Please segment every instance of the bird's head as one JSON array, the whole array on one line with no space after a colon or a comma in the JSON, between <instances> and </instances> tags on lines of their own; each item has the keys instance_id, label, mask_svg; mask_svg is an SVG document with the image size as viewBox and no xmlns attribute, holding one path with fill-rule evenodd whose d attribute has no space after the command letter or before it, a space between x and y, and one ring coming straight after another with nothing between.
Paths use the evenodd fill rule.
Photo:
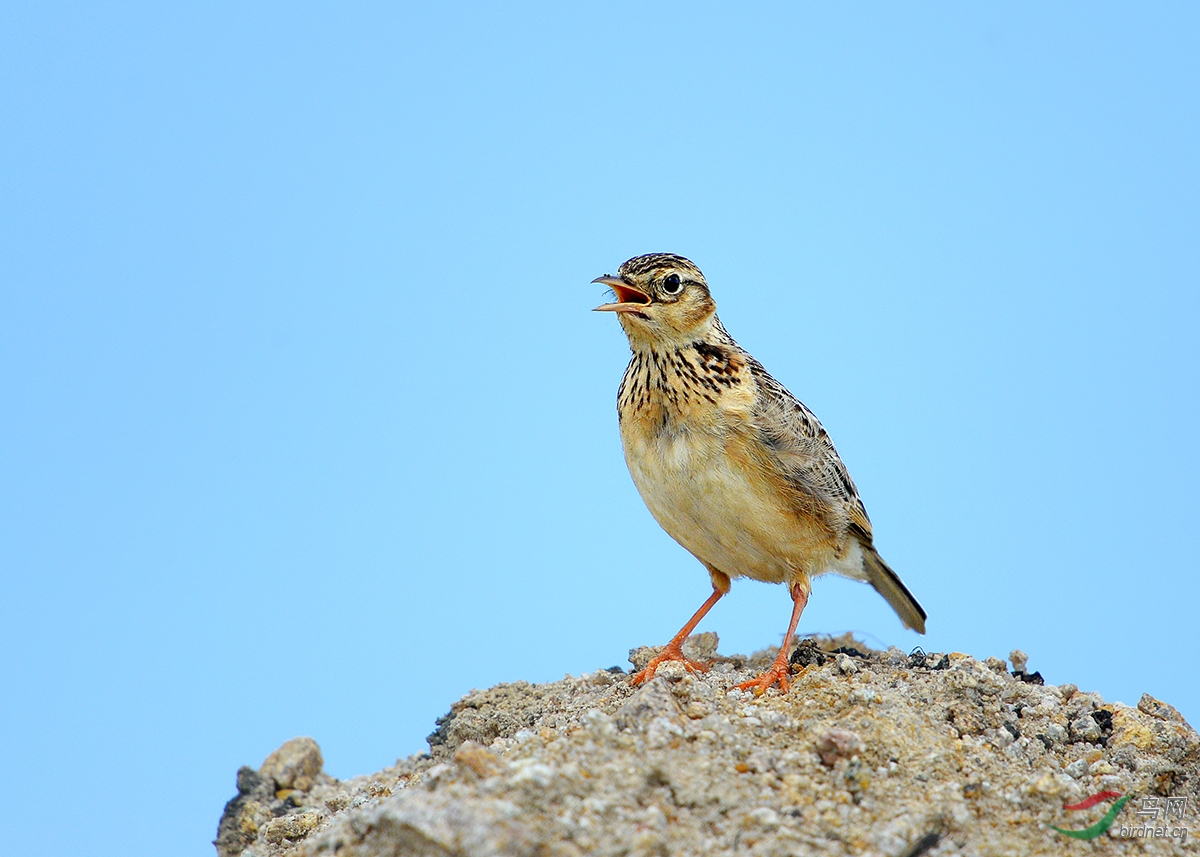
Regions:
<instances>
[{"instance_id":1,"label":"bird's head","mask_svg":"<svg viewBox=\"0 0 1200 857\"><path fill-rule=\"evenodd\" d=\"M713 322L716 308L703 274L692 262L681 256L664 253L655 253L635 257L623 263L616 276L605 275L592 281L611 287L616 301L596 307L596 311L614 311L632 344L664 344L674 342L689 342L702 337Z\"/></svg>"}]
</instances>

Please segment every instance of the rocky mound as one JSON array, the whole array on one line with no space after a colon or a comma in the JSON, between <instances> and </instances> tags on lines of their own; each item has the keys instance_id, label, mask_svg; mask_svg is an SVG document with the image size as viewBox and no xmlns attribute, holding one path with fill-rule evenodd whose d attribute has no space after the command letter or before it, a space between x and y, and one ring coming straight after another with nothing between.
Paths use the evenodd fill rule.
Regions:
<instances>
[{"instance_id":1,"label":"rocky mound","mask_svg":"<svg viewBox=\"0 0 1200 857\"><path fill-rule=\"evenodd\" d=\"M646 686L635 689L617 667L538 686L520 682L472 692L452 705L429 738L430 750L371 776L338 782L323 773L319 747L308 737L287 742L259 768L238 771L238 794L225 808L215 843L220 857L436 855L667 855L671 854L972 855L1060 854L1069 849L1137 854L1196 854L1200 831L1200 737L1173 708L1146 695L1135 709L1026 672L1023 653L1011 653L1012 669L996 657L980 661L963 654L877 652L850 638L804 641L793 655L792 689L756 697L734 687L771 661L774 649L748 657L719 657L707 673L693 675L670 663ZM692 657L715 657L716 637L710 633L689 639ZM655 650L641 648L630 655L637 667ZM1087 831L1076 841L1052 828Z\"/></svg>"}]
</instances>

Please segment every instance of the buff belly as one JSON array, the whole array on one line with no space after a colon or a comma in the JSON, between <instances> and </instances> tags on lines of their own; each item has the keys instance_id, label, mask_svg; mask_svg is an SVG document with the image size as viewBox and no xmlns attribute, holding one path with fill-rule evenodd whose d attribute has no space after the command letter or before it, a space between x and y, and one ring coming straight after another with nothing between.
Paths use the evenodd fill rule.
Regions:
<instances>
[{"instance_id":1,"label":"buff belly","mask_svg":"<svg viewBox=\"0 0 1200 857\"><path fill-rule=\"evenodd\" d=\"M807 582L808 578L829 571L861 578L862 559L856 545L838 545L828 529L789 506L784 495L743 450L744 446L735 433L685 430L638 437L623 436L625 455L633 480L650 512L667 533L701 561L731 577L746 577L767 582Z\"/></svg>"}]
</instances>

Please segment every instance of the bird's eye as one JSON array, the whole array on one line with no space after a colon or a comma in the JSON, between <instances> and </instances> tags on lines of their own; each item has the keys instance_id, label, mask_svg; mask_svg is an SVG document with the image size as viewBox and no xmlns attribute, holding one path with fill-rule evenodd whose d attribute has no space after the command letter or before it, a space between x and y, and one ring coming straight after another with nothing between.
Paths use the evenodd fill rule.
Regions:
<instances>
[{"instance_id":1,"label":"bird's eye","mask_svg":"<svg viewBox=\"0 0 1200 857\"><path fill-rule=\"evenodd\" d=\"M683 287L680 276L676 273L672 273L665 278L662 284L662 289L665 294L674 295L682 291Z\"/></svg>"}]
</instances>

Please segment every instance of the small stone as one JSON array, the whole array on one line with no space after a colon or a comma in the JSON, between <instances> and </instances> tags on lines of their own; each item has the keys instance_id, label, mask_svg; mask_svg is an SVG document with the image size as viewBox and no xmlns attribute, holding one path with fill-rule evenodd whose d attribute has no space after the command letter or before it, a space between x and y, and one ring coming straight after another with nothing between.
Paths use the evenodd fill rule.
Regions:
<instances>
[{"instance_id":1,"label":"small stone","mask_svg":"<svg viewBox=\"0 0 1200 857\"><path fill-rule=\"evenodd\" d=\"M1007 674L1007 667L1004 661L993 656L990 656L985 659L984 664L988 669L996 673Z\"/></svg>"},{"instance_id":2,"label":"small stone","mask_svg":"<svg viewBox=\"0 0 1200 857\"><path fill-rule=\"evenodd\" d=\"M1036 775L1028 781L1021 789L1026 795L1043 796L1056 799L1065 793L1065 783L1060 777L1050 773L1045 773L1040 775Z\"/></svg>"},{"instance_id":3,"label":"small stone","mask_svg":"<svg viewBox=\"0 0 1200 857\"><path fill-rule=\"evenodd\" d=\"M635 671L639 671L645 668L651 659L661 652L664 647L660 646L643 646L634 648L629 651L628 659Z\"/></svg>"},{"instance_id":4,"label":"small stone","mask_svg":"<svg viewBox=\"0 0 1200 857\"><path fill-rule=\"evenodd\" d=\"M821 735L815 743L815 748L823 764L831 767L841 758L851 758L860 754L865 748L865 741L856 733L851 731L839 729L830 729Z\"/></svg>"},{"instance_id":5,"label":"small stone","mask_svg":"<svg viewBox=\"0 0 1200 857\"><path fill-rule=\"evenodd\" d=\"M1155 698L1148 694L1143 694L1137 705L1138 710L1161 720L1179 723L1187 723L1182 715L1172 706Z\"/></svg>"},{"instance_id":6,"label":"small stone","mask_svg":"<svg viewBox=\"0 0 1200 857\"><path fill-rule=\"evenodd\" d=\"M1010 651L1009 658L1014 673L1025 673L1028 661L1028 656L1024 651L1017 649Z\"/></svg>"},{"instance_id":7,"label":"small stone","mask_svg":"<svg viewBox=\"0 0 1200 857\"><path fill-rule=\"evenodd\" d=\"M1074 779L1078 779L1083 776L1088 772L1089 764L1086 759L1079 759L1067 765L1063 769L1066 774Z\"/></svg>"},{"instance_id":8,"label":"small stone","mask_svg":"<svg viewBox=\"0 0 1200 857\"><path fill-rule=\"evenodd\" d=\"M339 812L349 806L351 802L351 795L344 793L340 793L324 800L325 808L332 813Z\"/></svg>"},{"instance_id":9,"label":"small stone","mask_svg":"<svg viewBox=\"0 0 1200 857\"><path fill-rule=\"evenodd\" d=\"M1094 719L1089 715L1085 715L1073 720L1070 724L1070 735L1072 740L1089 743L1095 743L1102 735L1100 727Z\"/></svg>"},{"instance_id":10,"label":"small stone","mask_svg":"<svg viewBox=\"0 0 1200 857\"><path fill-rule=\"evenodd\" d=\"M773 830L780 826L780 819L778 813L769 807L759 807L746 814L745 818L748 823L769 830Z\"/></svg>"},{"instance_id":11,"label":"small stone","mask_svg":"<svg viewBox=\"0 0 1200 857\"><path fill-rule=\"evenodd\" d=\"M1051 685L1042 685L1043 692L1039 694L1034 694L1030 696L1031 700L1036 700L1036 704L1043 710L1048 711L1064 703L1062 691L1057 686Z\"/></svg>"},{"instance_id":12,"label":"small stone","mask_svg":"<svg viewBox=\"0 0 1200 857\"><path fill-rule=\"evenodd\" d=\"M268 783L259 773L249 766L242 766L237 773L237 788L239 795L247 796L259 791L265 797L275 790L273 783Z\"/></svg>"},{"instance_id":13,"label":"small stone","mask_svg":"<svg viewBox=\"0 0 1200 857\"><path fill-rule=\"evenodd\" d=\"M320 814L316 812L307 812L299 814L286 816L272 820L266 827L264 835L268 842L278 844L287 841L295 841L306 837L320 824L321 818Z\"/></svg>"},{"instance_id":14,"label":"small stone","mask_svg":"<svg viewBox=\"0 0 1200 857\"><path fill-rule=\"evenodd\" d=\"M845 675L851 675L857 673L859 670L858 666L850 656L844 653L837 654L836 662L839 671Z\"/></svg>"},{"instance_id":15,"label":"small stone","mask_svg":"<svg viewBox=\"0 0 1200 857\"><path fill-rule=\"evenodd\" d=\"M792 652L789 658L789 666L802 668L815 665L819 666L824 664L827 659L826 654L817 646L816 641L810 638L806 638L800 642Z\"/></svg>"},{"instance_id":16,"label":"small stone","mask_svg":"<svg viewBox=\"0 0 1200 857\"><path fill-rule=\"evenodd\" d=\"M502 764L497 756L488 749L474 741L469 740L460 745L452 757L455 763L472 771L477 775L484 778L496 775L502 770Z\"/></svg>"},{"instance_id":17,"label":"small stone","mask_svg":"<svg viewBox=\"0 0 1200 857\"><path fill-rule=\"evenodd\" d=\"M687 669L683 663L678 661L667 661L658 666L654 675L672 683L678 682L689 674Z\"/></svg>"},{"instance_id":18,"label":"small stone","mask_svg":"<svg viewBox=\"0 0 1200 857\"><path fill-rule=\"evenodd\" d=\"M851 705L862 704L877 704L881 700L874 690L868 687L856 687L850 693L847 700Z\"/></svg>"},{"instance_id":19,"label":"small stone","mask_svg":"<svg viewBox=\"0 0 1200 857\"><path fill-rule=\"evenodd\" d=\"M1078 692L1078 686L1072 683L1068 683L1058 686L1058 689L1064 701L1069 700Z\"/></svg>"},{"instance_id":20,"label":"small stone","mask_svg":"<svg viewBox=\"0 0 1200 857\"><path fill-rule=\"evenodd\" d=\"M285 742L282 746L268 756L258 771L263 778L274 782L276 791L287 789L294 789L307 792L312 786L316 777L322 773L323 761L320 749L316 741L309 737L298 737Z\"/></svg>"},{"instance_id":21,"label":"small stone","mask_svg":"<svg viewBox=\"0 0 1200 857\"><path fill-rule=\"evenodd\" d=\"M1111 756L1114 763L1131 771L1135 771L1139 768L1138 761L1138 755L1136 747L1129 744L1124 744Z\"/></svg>"},{"instance_id":22,"label":"small stone","mask_svg":"<svg viewBox=\"0 0 1200 857\"><path fill-rule=\"evenodd\" d=\"M843 776L847 789L856 803L860 802L862 795L870 785L870 772L868 767L862 764L861 759L855 757L848 762Z\"/></svg>"},{"instance_id":23,"label":"small stone","mask_svg":"<svg viewBox=\"0 0 1200 857\"><path fill-rule=\"evenodd\" d=\"M755 773L762 773L774 771L778 762L778 754L773 751L765 749L758 749L753 752L746 758L745 762L748 771Z\"/></svg>"},{"instance_id":24,"label":"small stone","mask_svg":"<svg viewBox=\"0 0 1200 857\"><path fill-rule=\"evenodd\" d=\"M1152 748L1156 742L1156 733L1151 727L1154 721L1147 721L1142 712L1132 708L1120 707L1113 710L1113 734L1109 741L1109 746L1119 751L1126 748L1130 745L1144 751ZM1128 763L1121 761L1121 752L1116 757L1119 763L1133 769L1139 767L1135 757L1130 758Z\"/></svg>"},{"instance_id":25,"label":"small stone","mask_svg":"<svg viewBox=\"0 0 1200 857\"><path fill-rule=\"evenodd\" d=\"M656 676L626 701L616 714L616 725L619 730L632 729L640 731L647 729L655 718L662 716L678 719L682 713L679 706L666 681Z\"/></svg>"},{"instance_id":26,"label":"small stone","mask_svg":"<svg viewBox=\"0 0 1200 857\"><path fill-rule=\"evenodd\" d=\"M684 642L681 647L686 657L696 661L703 662L716 658L719 644L719 639L717 633L709 631L691 635Z\"/></svg>"}]
</instances>

